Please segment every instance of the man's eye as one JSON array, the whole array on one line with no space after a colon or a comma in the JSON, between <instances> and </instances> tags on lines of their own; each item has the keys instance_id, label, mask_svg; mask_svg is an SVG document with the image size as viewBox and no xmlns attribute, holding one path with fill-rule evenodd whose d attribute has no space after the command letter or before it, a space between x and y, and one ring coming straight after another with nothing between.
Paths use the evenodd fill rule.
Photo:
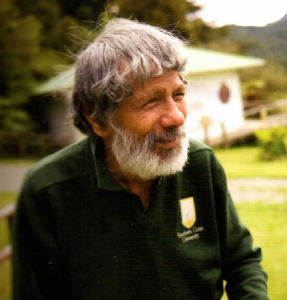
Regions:
<instances>
[{"instance_id":1,"label":"man's eye","mask_svg":"<svg viewBox=\"0 0 287 300\"><path fill-rule=\"evenodd\" d=\"M185 94L184 92L181 92L174 95L175 100L176 99L180 100L184 98Z\"/></svg>"},{"instance_id":2,"label":"man's eye","mask_svg":"<svg viewBox=\"0 0 287 300\"><path fill-rule=\"evenodd\" d=\"M157 98L154 98L150 100L146 103L146 105L153 104L157 102Z\"/></svg>"}]
</instances>

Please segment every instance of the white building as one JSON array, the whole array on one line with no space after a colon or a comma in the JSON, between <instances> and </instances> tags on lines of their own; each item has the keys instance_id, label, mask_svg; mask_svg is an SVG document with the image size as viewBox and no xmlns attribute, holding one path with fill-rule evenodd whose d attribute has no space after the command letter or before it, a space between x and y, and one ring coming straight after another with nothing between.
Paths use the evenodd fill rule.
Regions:
<instances>
[{"instance_id":1,"label":"white building","mask_svg":"<svg viewBox=\"0 0 287 300\"><path fill-rule=\"evenodd\" d=\"M264 60L256 58L228 54L207 50L192 48L187 48L189 59L187 69L187 76L189 80L189 85L187 89L186 98L188 109L188 115L187 124L189 131L190 137L204 141L207 130L209 138L214 138L222 135L224 129L227 134L236 131L242 127L244 123L243 104L241 92L241 88L240 79L237 71L241 69L260 66L264 65Z\"/></svg>"}]
</instances>

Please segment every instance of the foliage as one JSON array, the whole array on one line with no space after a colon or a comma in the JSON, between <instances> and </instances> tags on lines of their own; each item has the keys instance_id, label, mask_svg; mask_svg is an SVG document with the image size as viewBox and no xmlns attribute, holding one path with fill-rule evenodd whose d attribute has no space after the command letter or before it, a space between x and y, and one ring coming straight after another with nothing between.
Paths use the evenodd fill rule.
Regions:
<instances>
[{"instance_id":1,"label":"foliage","mask_svg":"<svg viewBox=\"0 0 287 300\"><path fill-rule=\"evenodd\" d=\"M261 147L261 153L260 158L263 160L268 160L266 161L272 160L286 156L287 152L286 138L287 136L287 129L284 127L274 127L276 128L272 128L263 130L257 130L256 129L255 134Z\"/></svg>"},{"instance_id":2,"label":"foliage","mask_svg":"<svg viewBox=\"0 0 287 300\"><path fill-rule=\"evenodd\" d=\"M31 15L25 16L21 16L19 10L14 7L12 0L5 0L2 7L0 6L0 36L0 123L0 127L2 131L10 131L21 132L27 130L32 127L30 116L24 111L23 106L27 100L34 81L30 69L31 69L33 56L39 51L39 43L40 23Z\"/></svg>"},{"instance_id":3,"label":"foliage","mask_svg":"<svg viewBox=\"0 0 287 300\"><path fill-rule=\"evenodd\" d=\"M0 92L0 131L17 133L31 131L36 128L29 113L27 113L27 109L33 89L37 84L53 76L55 72L53 68L57 65L67 66L72 62L73 56L82 46L81 40L85 40L92 25L87 23L83 24L83 29L78 28L82 18L94 21L104 8L106 1L98 0L84 0L76 5L72 2L64 0L40 0L36 1L22 0L1 0L0 13ZM79 37L76 41L72 38L75 34Z\"/></svg>"},{"instance_id":4,"label":"foliage","mask_svg":"<svg viewBox=\"0 0 287 300\"><path fill-rule=\"evenodd\" d=\"M241 78L245 86L244 90L246 99L250 98L259 100L278 99L287 97L287 58L286 54L287 48L287 34L286 30L287 22L287 13L283 18L275 22L262 27L246 26L229 26L229 32L221 41L208 45L212 49L264 58L267 62L265 66L256 69L244 70L241 74ZM263 87L248 90L248 86L251 85L255 77L263 83Z\"/></svg>"},{"instance_id":5,"label":"foliage","mask_svg":"<svg viewBox=\"0 0 287 300\"><path fill-rule=\"evenodd\" d=\"M30 117L26 111L20 108L17 104L15 106L15 101L6 98L0 97L0 127L2 130L2 132L6 132L23 133L32 129L34 124L33 123L30 118Z\"/></svg>"},{"instance_id":6,"label":"foliage","mask_svg":"<svg viewBox=\"0 0 287 300\"><path fill-rule=\"evenodd\" d=\"M261 149L258 147L236 147L238 148L222 149L215 149L214 151L219 160L223 166L225 170L227 178L253 178L257 177L278 178L287 178L287 170L286 166L287 162L287 157L280 159L282 160L266 161L260 161L258 158L260 154Z\"/></svg>"},{"instance_id":7,"label":"foliage","mask_svg":"<svg viewBox=\"0 0 287 300\"><path fill-rule=\"evenodd\" d=\"M267 61L266 65L260 68L259 72L258 68L252 69L247 69L240 72L240 76L242 81L243 95L244 99L249 100L271 100L283 98L287 96L287 67L286 69L276 61Z\"/></svg>"},{"instance_id":8,"label":"foliage","mask_svg":"<svg viewBox=\"0 0 287 300\"><path fill-rule=\"evenodd\" d=\"M185 31L188 21L186 17L187 13L191 13L196 11L200 9L200 7L196 6L191 2L188 2L184 0L175 1L169 0L148 0L144 1L122 0L115 0L114 4L118 6L119 10L118 15L119 17L128 18L132 17L142 22L146 22L152 25L159 26L163 26L170 25L174 28L176 24L178 24L177 29L180 31Z\"/></svg>"},{"instance_id":9,"label":"foliage","mask_svg":"<svg viewBox=\"0 0 287 300\"><path fill-rule=\"evenodd\" d=\"M120 17L136 19L142 22L146 22L152 25L163 27L169 29L176 29L187 39L191 39L194 45L199 45L207 43L222 37L226 33L226 29L215 29L201 19L197 17L196 13L201 9L201 6L196 5L194 1L179 0L175 1L171 0L148 0L144 1L124 0L114 0L113 4L118 7L118 16Z\"/></svg>"},{"instance_id":10,"label":"foliage","mask_svg":"<svg viewBox=\"0 0 287 300\"><path fill-rule=\"evenodd\" d=\"M82 20L95 22L100 14L105 11L108 10L108 5L109 1L105 0L82 0L76 3L72 1L68 0L58 0L58 4L59 3L61 7L61 11L77 20Z\"/></svg>"},{"instance_id":11,"label":"foliage","mask_svg":"<svg viewBox=\"0 0 287 300\"><path fill-rule=\"evenodd\" d=\"M262 27L246 26L231 26L230 34L228 38L233 41L240 44L246 43L246 41L250 42L254 45L249 48L247 54L252 55L259 56L273 61L277 61L285 67L287 67L287 60L286 56L287 46L287 36L286 27L287 21L286 16L280 20Z\"/></svg>"}]
</instances>

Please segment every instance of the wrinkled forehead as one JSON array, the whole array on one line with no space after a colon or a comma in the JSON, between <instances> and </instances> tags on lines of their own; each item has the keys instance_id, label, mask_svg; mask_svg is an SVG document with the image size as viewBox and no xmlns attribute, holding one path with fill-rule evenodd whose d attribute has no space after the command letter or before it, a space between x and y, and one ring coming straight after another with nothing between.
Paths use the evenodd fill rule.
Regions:
<instances>
[{"instance_id":1,"label":"wrinkled forehead","mask_svg":"<svg viewBox=\"0 0 287 300\"><path fill-rule=\"evenodd\" d=\"M147 82L143 84L139 84L136 80L133 80L133 91L130 97L126 99L126 101L138 103L146 99L156 97L164 97L168 94L172 94L177 91L185 91L185 84L181 78L179 73L175 71L167 71L160 75L155 77L151 77Z\"/></svg>"},{"instance_id":2,"label":"wrinkled forehead","mask_svg":"<svg viewBox=\"0 0 287 300\"><path fill-rule=\"evenodd\" d=\"M160 68L155 64L150 63L144 64L144 62L141 63L141 70L134 70L131 64L124 59L121 59L118 65L118 69L121 75L126 83L131 85L134 90L146 85L146 84L159 81L161 80L161 78L167 77L172 74L177 74L179 78L183 84L187 84L187 80L184 77L182 73L172 68L169 69L167 68L158 69Z\"/></svg>"},{"instance_id":3,"label":"wrinkled forehead","mask_svg":"<svg viewBox=\"0 0 287 300\"><path fill-rule=\"evenodd\" d=\"M163 70L159 70L159 66L154 62L150 60L148 56L141 56L142 59L135 63L134 61L129 62L126 58L120 57L118 65L118 70L121 75L127 83L131 84L135 88L143 85L149 81L162 75L165 71Z\"/></svg>"}]
</instances>

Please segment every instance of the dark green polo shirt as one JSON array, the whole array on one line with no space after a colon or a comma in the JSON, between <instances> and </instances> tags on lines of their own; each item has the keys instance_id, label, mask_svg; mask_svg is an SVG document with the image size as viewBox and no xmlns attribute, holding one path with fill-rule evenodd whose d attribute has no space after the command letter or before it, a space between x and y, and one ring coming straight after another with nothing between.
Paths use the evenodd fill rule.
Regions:
<instances>
[{"instance_id":1,"label":"dark green polo shirt","mask_svg":"<svg viewBox=\"0 0 287 300\"><path fill-rule=\"evenodd\" d=\"M201 143L192 141L189 153L189 160L183 171L171 176L161 177L155 183L147 205L144 209L138 196L127 190L114 181L104 165L101 139L88 138L81 142L68 147L36 164L27 175L19 199L17 212L15 217L13 238L14 300L22 299L116 300L152 299L156 300L209 299L220 299L222 294L222 280L226 279L230 299L268 299L266 292L266 276L260 265L261 255L260 249L252 246L252 239L249 232L239 219L226 187L226 181L224 173L212 150Z\"/></svg>"}]
</instances>

